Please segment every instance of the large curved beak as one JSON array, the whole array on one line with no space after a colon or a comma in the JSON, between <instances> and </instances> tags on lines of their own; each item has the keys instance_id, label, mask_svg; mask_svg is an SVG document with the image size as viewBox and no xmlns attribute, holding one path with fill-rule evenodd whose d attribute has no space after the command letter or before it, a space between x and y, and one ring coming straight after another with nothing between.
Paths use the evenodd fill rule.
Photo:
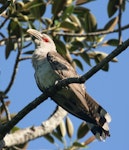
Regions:
<instances>
[{"instance_id":1,"label":"large curved beak","mask_svg":"<svg viewBox=\"0 0 129 150\"><path fill-rule=\"evenodd\" d=\"M28 33L33 36L40 40L42 40L42 35L39 31L32 29L28 29L27 32Z\"/></svg>"}]
</instances>

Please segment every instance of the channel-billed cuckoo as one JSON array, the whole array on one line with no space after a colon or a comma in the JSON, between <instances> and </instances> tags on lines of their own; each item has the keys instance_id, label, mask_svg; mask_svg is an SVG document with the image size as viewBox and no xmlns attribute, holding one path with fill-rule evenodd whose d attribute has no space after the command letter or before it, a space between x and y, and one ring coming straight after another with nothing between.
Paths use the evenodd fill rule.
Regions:
<instances>
[{"instance_id":1,"label":"channel-billed cuckoo","mask_svg":"<svg viewBox=\"0 0 129 150\"><path fill-rule=\"evenodd\" d=\"M108 124L111 120L111 118L109 114L91 97L86 92L83 84L72 83L58 91L50 98L53 100L60 106L75 116L87 122L87 124L89 128L96 137L97 139L101 140L105 140L107 136L110 136ZM49 36L45 34L41 34L40 32L33 29L29 29L27 32L32 35L36 38L38 44L37 48L34 52L32 57L32 61L35 71L35 78L38 86L41 91L43 92L49 87L54 85L57 81L71 77L79 77L74 68L56 51L56 47L53 41Z\"/></svg>"}]
</instances>

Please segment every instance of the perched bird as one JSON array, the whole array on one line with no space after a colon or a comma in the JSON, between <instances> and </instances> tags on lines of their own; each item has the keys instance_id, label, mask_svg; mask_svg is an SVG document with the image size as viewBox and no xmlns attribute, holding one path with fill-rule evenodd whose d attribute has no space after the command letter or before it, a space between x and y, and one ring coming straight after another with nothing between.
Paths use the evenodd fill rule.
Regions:
<instances>
[{"instance_id":1,"label":"perched bird","mask_svg":"<svg viewBox=\"0 0 129 150\"><path fill-rule=\"evenodd\" d=\"M110 136L109 129L108 125L111 120L111 118L109 114L91 97L86 92L83 84L72 83L58 91L50 98L53 100L60 106L75 116L87 122L87 124L89 128L96 137L97 139L101 140L105 140L107 136ZM56 51L56 47L53 41L49 36L45 34L41 34L40 32L33 29L29 29L27 32L35 37L37 41L37 47L33 54L32 59L33 66L35 70L35 78L38 86L41 91L43 92L48 88L56 83L57 81L71 77L77 77L79 76L76 72L74 68Z\"/></svg>"}]
</instances>

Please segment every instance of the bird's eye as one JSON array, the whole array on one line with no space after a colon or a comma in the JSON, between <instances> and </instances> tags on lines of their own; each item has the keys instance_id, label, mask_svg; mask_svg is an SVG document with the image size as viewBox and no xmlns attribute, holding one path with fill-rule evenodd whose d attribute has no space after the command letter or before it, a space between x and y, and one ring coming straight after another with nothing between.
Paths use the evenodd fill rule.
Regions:
<instances>
[{"instance_id":1,"label":"bird's eye","mask_svg":"<svg viewBox=\"0 0 129 150\"><path fill-rule=\"evenodd\" d=\"M49 42L49 39L44 37L42 37L43 41L45 42Z\"/></svg>"}]
</instances>

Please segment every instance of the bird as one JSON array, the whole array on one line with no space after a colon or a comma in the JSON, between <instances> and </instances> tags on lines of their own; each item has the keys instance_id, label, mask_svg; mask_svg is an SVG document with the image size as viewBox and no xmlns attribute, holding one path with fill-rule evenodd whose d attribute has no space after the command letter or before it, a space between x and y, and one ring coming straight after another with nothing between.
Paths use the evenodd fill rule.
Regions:
<instances>
[{"instance_id":1,"label":"bird","mask_svg":"<svg viewBox=\"0 0 129 150\"><path fill-rule=\"evenodd\" d=\"M68 112L86 122L89 129L99 141L105 141L106 138L110 136L109 128L109 124L111 121L111 117L108 112L93 99L86 91L85 85L83 84L72 83L64 87L63 87L53 95L49 97L60 106ZM34 74L37 85L42 92L45 92L45 90L54 85L58 81L72 77L79 77L75 69L72 65L57 52L55 44L51 37L46 34L40 32L34 29L28 29L27 31L31 36L35 37L35 41L37 45L37 46L33 53L32 58L32 64L34 68L35 72L35 74Z\"/></svg>"}]
</instances>

